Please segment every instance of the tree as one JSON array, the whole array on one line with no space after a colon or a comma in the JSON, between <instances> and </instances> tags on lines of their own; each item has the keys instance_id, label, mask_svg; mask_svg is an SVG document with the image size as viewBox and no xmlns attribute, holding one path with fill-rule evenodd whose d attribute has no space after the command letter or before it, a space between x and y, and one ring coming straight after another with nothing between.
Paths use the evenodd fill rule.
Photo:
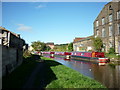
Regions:
<instances>
[{"instance_id":1,"label":"tree","mask_svg":"<svg viewBox=\"0 0 120 90\"><path fill-rule=\"evenodd\" d=\"M73 51L73 43L69 43L71 44L68 44L68 51Z\"/></svg>"},{"instance_id":2,"label":"tree","mask_svg":"<svg viewBox=\"0 0 120 90\"><path fill-rule=\"evenodd\" d=\"M26 57L24 58L31 56L31 55L30 51L26 50L23 52L23 57Z\"/></svg>"},{"instance_id":3,"label":"tree","mask_svg":"<svg viewBox=\"0 0 120 90\"><path fill-rule=\"evenodd\" d=\"M115 53L115 49L111 47L108 52L110 53L108 54L114 54Z\"/></svg>"},{"instance_id":4,"label":"tree","mask_svg":"<svg viewBox=\"0 0 120 90\"><path fill-rule=\"evenodd\" d=\"M46 46L45 49L47 51L49 51L51 48L48 46Z\"/></svg>"},{"instance_id":5,"label":"tree","mask_svg":"<svg viewBox=\"0 0 120 90\"><path fill-rule=\"evenodd\" d=\"M103 44L103 43L100 37L95 37L97 38L92 37L91 40L92 38L94 49L95 47L95 50L100 52L101 50L102 52Z\"/></svg>"},{"instance_id":6,"label":"tree","mask_svg":"<svg viewBox=\"0 0 120 90\"><path fill-rule=\"evenodd\" d=\"M45 51L46 49L46 44L42 42L38 41L36 41L32 42L32 45L31 45L34 49L36 51Z\"/></svg>"},{"instance_id":7,"label":"tree","mask_svg":"<svg viewBox=\"0 0 120 90\"><path fill-rule=\"evenodd\" d=\"M69 44L62 44L58 45L55 45L54 49L51 49L51 51L56 51L63 52L67 51L68 45Z\"/></svg>"}]
</instances>

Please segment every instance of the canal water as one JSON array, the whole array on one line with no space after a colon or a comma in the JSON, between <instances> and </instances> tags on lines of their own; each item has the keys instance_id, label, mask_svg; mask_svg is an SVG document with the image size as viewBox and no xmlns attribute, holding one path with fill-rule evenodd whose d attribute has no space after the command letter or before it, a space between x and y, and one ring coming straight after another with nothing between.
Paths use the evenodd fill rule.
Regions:
<instances>
[{"instance_id":1,"label":"canal water","mask_svg":"<svg viewBox=\"0 0 120 90\"><path fill-rule=\"evenodd\" d=\"M120 65L114 66L107 65L103 66L101 66L95 63L77 60L65 60L64 58L60 58L56 57L54 59L62 64L75 70L86 76L87 76L98 81L104 85L109 88L120 88Z\"/></svg>"},{"instance_id":2,"label":"canal water","mask_svg":"<svg viewBox=\"0 0 120 90\"><path fill-rule=\"evenodd\" d=\"M90 62L88 62L80 60L72 60L74 59L69 60L62 58L58 57L54 57L53 59L62 64L75 70L79 72L84 75L96 80L104 85L108 88L120 88L120 65L114 66L107 65L103 66L99 66L98 64Z\"/></svg>"}]
</instances>

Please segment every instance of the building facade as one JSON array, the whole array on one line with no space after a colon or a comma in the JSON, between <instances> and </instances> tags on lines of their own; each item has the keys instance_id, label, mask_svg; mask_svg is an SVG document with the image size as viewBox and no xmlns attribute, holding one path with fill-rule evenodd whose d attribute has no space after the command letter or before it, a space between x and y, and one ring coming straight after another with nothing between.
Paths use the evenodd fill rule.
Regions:
<instances>
[{"instance_id":1,"label":"building facade","mask_svg":"<svg viewBox=\"0 0 120 90\"><path fill-rule=\"evenodd\" d=\"M26 44L24 40L20 38L20 35L14 33L2 27L0 27L0 52L2 53L0 53L2 57L2 76L3 76L11 72L18 66L22 63L23 59L23 52L26 46Z\"/></svg>"},{"instance_id":2,"label":"building facade","mask_svg":"<svg viewBox=\"0 0 120 90\"><path fill-rule=\"evenodd\" d=\"M93 51L95 49L93 47L91 37L93 36L88 36L90 37L82 38L81 39L77 41L74 39L73 46L73 50L76 51Z\"/></svg>"},{"instance_id":3,"label":"building facade","mask_svg":"<svg viewBox=\"0 0 120 90\"><path fill-rule=\"evenodd\" d=\"M111 47L115 48L115 52L120 54L120 2L109 2L109 3L105 5L97 17L94 22L94 37L101 37L101 38L103 42L104 49L102 49L106 52L108 52L110 48L113 48Z\"/></svg>"},{"instance_id":4,"label":"building facade","mask_svg":"<svg viewBox=\"0 0 120 90\"><path fill-rule=\"evenodd\" d=\"M48 42L50 43L46 43L46 46L49 46L52 50L55 46L53 42Z\"/></svg>"}]
</instances>

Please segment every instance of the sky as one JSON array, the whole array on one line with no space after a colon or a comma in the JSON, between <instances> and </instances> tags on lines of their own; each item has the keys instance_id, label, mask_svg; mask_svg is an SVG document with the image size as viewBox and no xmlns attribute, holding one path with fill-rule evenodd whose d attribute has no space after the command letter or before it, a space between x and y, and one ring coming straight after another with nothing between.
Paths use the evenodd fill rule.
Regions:
<instances>
[{"instance_id":1,"label":"sky","mask_svg":"<svg viewBox=\"0 0 120 90\"><path fill-rule=\"evenodd\" d=\"M4 27L9 30L15 33L20 34L21 38L22 38L27 42L25 43L31 44L31 42L40 40L39 41L47 43L48 42L53 42L56 44L63 44L73 42L73 39L76 37L85 37L93 35L93 23L96 18L104 6L108 2L2 2L2 27Z\"/></svg>"}]
</instances>

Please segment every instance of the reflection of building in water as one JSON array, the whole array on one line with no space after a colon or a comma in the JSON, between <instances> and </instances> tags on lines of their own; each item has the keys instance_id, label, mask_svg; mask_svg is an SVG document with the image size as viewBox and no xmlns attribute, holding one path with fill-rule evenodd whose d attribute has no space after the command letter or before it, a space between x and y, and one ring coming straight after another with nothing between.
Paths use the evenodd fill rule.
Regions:
<instances>
[{"instance_id":1,"label":"reflection of building in water","mask_svg":"<svg viewBox=\"0 0 120 90\"><path fill-rule=\"evenodd\" d=\"M115 67L115 68L108 66L97 66L94 64L92 64L91 67L95 80L97 80L109 88L118 88L119 87L120 89L120 82L119 84L120 76L119 77L120 73L119 70L120 72L120 67L118 66Z\"/></svg>"},{"instance_id":2,"label":"reflection of building in water","mask_svg":"<svg viewBox=\"0 0 120 90\"><path fill-rule=\"evenodd\" d=\"M115 68L108 65L104 66L99 66L98 64L94 64L89 62L79 61L71 59L70 61L64 60L61 58L60 59L55 57L54 59L59 62L66 66L71 68L79 72L84 75L92 78L98 81L104 85L105 86L109 88L117 88L119 87L120 89L120 81L119 83L120 79L120 66L115 66Z\"/></svg>"},{"instance_id":3,"label":"reflection of building in water","mask_svg":"<svg viewBox=\"0 0 120 90\"><path fill-rule=\"evenodd\" d=\"M120 89L120 65L117 65L116 68L116 72L115 70L116 74L116 82Z\"/></svg>"}]
</instances>

